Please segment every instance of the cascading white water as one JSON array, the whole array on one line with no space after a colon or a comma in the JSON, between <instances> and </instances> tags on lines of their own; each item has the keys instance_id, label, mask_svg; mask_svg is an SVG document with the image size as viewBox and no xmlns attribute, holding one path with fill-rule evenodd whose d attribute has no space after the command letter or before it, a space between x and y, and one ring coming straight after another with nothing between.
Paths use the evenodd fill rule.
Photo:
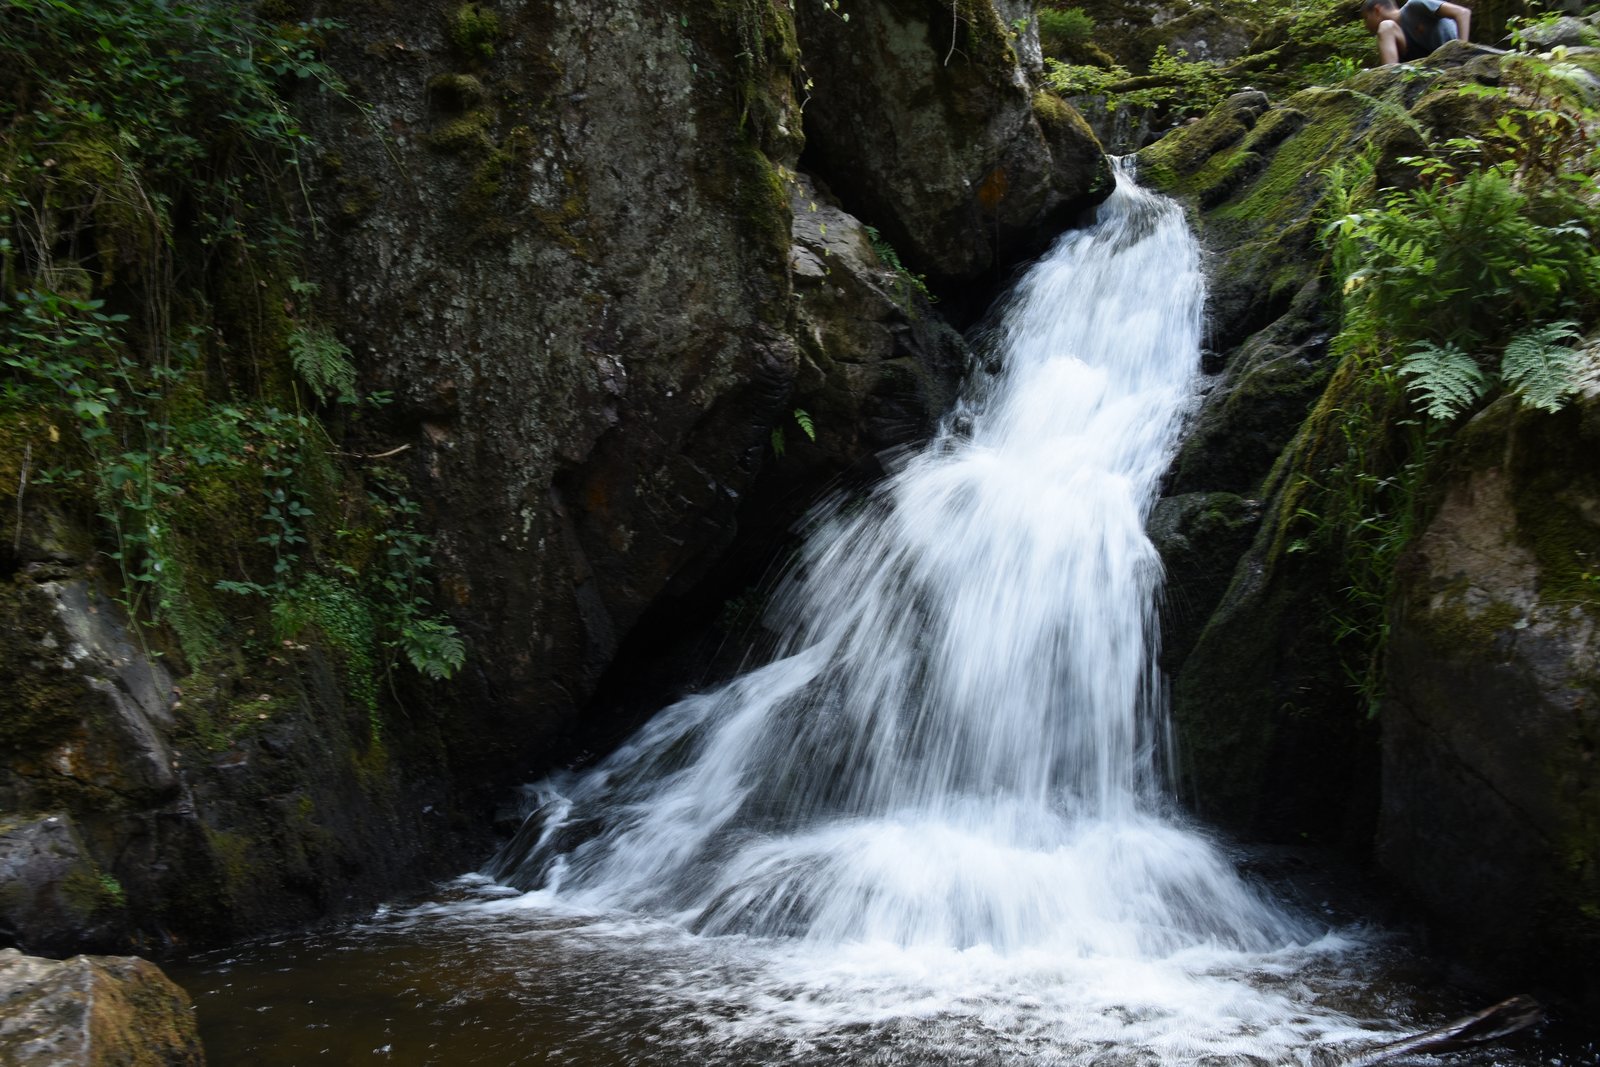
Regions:
<instances>
[{"instance_id":1,"label":"cascading white water","mask_svg":"<svg viewBox=\"0 0 1600 1067\"><path fill-rule=\"evenodd\" d=\"M1015 287L990 336L999 373L980 380L938 437L860 505L837 508L818 523L767 614L783 638L768 664L664 710L598 767L529 786L533 815L488 869L487 902L445 914L506 939L534 936L562 959L583 944L580 974L632 974L606 1003L636 994L690 1029L675 1031L673 1056L730 1056L729 1062L813 1062L815 1049L835 1048L822 1062L1185 1064L1313 1062L1307 1049L1363 1038L1353 1021L1315 1006L1354 942L1293 920L1244 882L1210 841L1172 816L1158 765L1166 740L1155 645L1160 564L1143 527L1195 385L1203 299L1198 250L1177 207L1120 178L1095 227L1066 237ZM532 936L491 924L519 917L536 923Z\"/></svg>"},{"instance_id":2,"label":"cascading white water","mask_svg":"<svg viewBox=\"0 0 1600 1067\"><path fill-rule=\"evenodd\" d=\"M718 689L669 707L594 771L545 783L543 810L491 873L522 888L546 886L570 902L668 917L697 932L800 936L813 941L1061 950L1083 956L1163 956L1207 942L1255 951L1293 939L1293 925L1247 888L1205 841L1161 818L1156 756L1162 720L1153 652L1160 564L1143 527L1197 373L1203 296L1198 250L1177 207L1122 180L1093 228L1067 237L1021 281L1000 317L994 349L1003 369L934 442L885 483L865 508L834 514L811 538L768 614L785 631L778 658Z\"/></svg>"},{"instance_id":3,"label":"cascading white water","mask_svg":"<svg viewBox=\"0 0 1600 1067\"><path fill-rule=\"evenodd\" d=\"M1158 564L1141 527L1192 386L1202 298L1196 250L1175 207L1121 183L1094 229L1068 237L1019 285L996 330L1002 372L861 509L825 521L771 610L786 632L776 659L719 689L669 707L599 768L532 787L542 804L488 874L464 879L449 899L390 914L330 938L236 950L202 975L203 1022L231 1003L232 1027L205 1039L233 1063L385 1062L509 1067L525 1064L765 1067L1325 1067L1383 1039L1386 1024L1361 1024L1344 1012L1396 1011L1394 985L1367 993L1383 954L1357 937L1313 934L1250 890L1204 838L1162 815L1160 692L1153 662Z\"/></svg>"}]
</instances>

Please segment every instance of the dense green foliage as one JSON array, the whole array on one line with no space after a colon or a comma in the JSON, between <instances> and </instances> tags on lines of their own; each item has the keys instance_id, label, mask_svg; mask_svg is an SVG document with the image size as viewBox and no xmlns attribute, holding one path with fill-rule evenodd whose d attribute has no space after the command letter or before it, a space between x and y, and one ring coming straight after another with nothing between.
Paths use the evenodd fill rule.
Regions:
<instances>
[{"instance_id":1,"label":"dense green foliage","mask_svg":"<svg viewBox=\"0 0 1600 1067\"><path fill-rule=\"evenodd\" d=\"M1275 91L1341 80L1357 71L1372 55L1371 41L1348 4L1330 0L1306 3L1262 0L1248 5L1193 5L1188 14L1219 20L1242 19L1250 28L1251 41L1244 55L1226 60L1199 59L1159 42L1146 49L1128 45L1125 32L1098 26L1091 10L1084 7L1045 7L1040 13L1040 34L1049 85L1064 96L1103 96L1110 111L1125 108L1150 109L1165 120L1206 113L1223 98L1246 87ZM1159 25L1134 36L1156 40L1166 31Z\"/></svg>"},{"instance_id":2,"label":"dense green foliage","mask_svg":"<svg viewBox=\"0 0 1600 1067\"><path fill-rule=\"evenodd\" d=\"M1428 471L1448 457L1453 434L1463 418L1504 392L1526 407L1555 412L1600 372L1591 340L1600 319L1600 186L1598 182L1600 112L1575 87L1582 79L1560 52L1548 57L1525 55L1507 60L1499 87L1468 85L1458 91L1484 105L1485 127L1478 135L1445 140L1428 156L1411 159L1417 178L1408 189L1375 190L1371 161L1337 170L1332 218L1326 230L1341 298L1341 329L1333 344L1345 368L1320 413L1345 444L1309 484L1300 513L1306 535L1295 545L1335 551L1348 582L1338 624L1351 676L1376 711L1395 561L1421 523Z\"/></svg>"},{"instance_id":3,"label":"dense green foliage","mask_svg":"<svg viewBox=\"0 0 1600 1067\"><path fill-rule=\"evenodd\" d=\"M465 651L453 628L429 612L427 543L416 531L418 512L395 478L343 462L335 442L385 397L359 397L351 355L315 314L316 287L299 281L303 230L316 224L303 190L301 160L311 145L284 96L303 87L339 91L337 80L316 56L326 24L267 25L231 5L150 0L11 0L0 15L0 426L23 453L15 509L20 524L29 489L93 521L110 582L152 643L170 632L191 669L199 669L243 630L228 621L256 617L258 638L292 639L313 626L343 657L353 693L375 710L377 680L401 654L429 677L446 676L460 665Z\"/></svg>"}]
</instances>

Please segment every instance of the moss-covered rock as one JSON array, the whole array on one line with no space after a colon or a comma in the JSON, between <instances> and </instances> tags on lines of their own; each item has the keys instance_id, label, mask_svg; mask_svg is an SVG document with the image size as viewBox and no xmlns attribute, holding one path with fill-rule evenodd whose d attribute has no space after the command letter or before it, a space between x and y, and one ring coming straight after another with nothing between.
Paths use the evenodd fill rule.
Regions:
<instances>
[{"instance_id":1,"label":"moss-covered rock","mask_svg":"<svg viewBox=\"0 0 1600 1067\"><path fill-rule=\"evenodd\" d=\"M39 959L8 948L0 950L0 1059L13 1067L56 1067L65 1063L85 1067L200 1067L205 1063L190 998L152 963L135 957L77 956L65 960Z\"/></svg>"},{"instance_id":2,"label":"moss-covered rock","mask_svg":"<svg viewBox=\"0 0 1600 1067\"><path fill-rule=\"evenodd\" d=\"M1238 93L1201 120L1148 147L1138 156L1142 178L1184 200L1211 255L1209 310L1215 348L1205 397L1169 475L1168 491L1177 494L1236 493L1260 501L1263 521L1247 551L1204 568L1233 571L1225 592L1203 581L1191 599L1183 574L1193 561L1168 560L1179 597L1198 604L1174 646L1191 650L1180 664L1169 654L1181 763L1193 801L1208 815L1248 834L1277 839L1317 838L1363 847L1376 811L1377 736L1345 679L1339 648L1348 642L1337 561L1319 557L1305 544L1305 489L1346 459L1339 413L1363 400L1359 375L1337 373L1327 345L1336 328L1320 231L1336 164L1369 153L1379 182L1409 179L1410 171L1394 162L1430 141L1469 132L1483 122L1482 100L1455 92L1462 85L1498 79L1496 60L1458 45L1442 51L1414 74L1392 68L1368 71L1335 88L1308 88L1275 105L1263 92ZM1227 553L1241 550L1234 540L1218 543Z\"/></svg>"},{"instance_id":3,"label":"moss-covered rock","mask_svg":"<svg viewBox=\"0 0 1600 1067\"><path fill-rule=\"evenodd\" d=\"M1442 502L1401 567L1389 647L1390 695L1383 718L1383 808L1377 850L1384 867L1435 916L1457 950L1480 964L1560 987L1573 998L1600 993L1600 778L1594 770L1600 735L1600 546L1600 477L1592 460L1600 448L1600 402L1554 415L1516 411L1508 400L1483 413L1463 432L1460 465L1445 479Z\"/></svg>"},{"instance_id":4,"label":"moss-covered rock","mask_svg":"<svg viewBox=\"0 0 1600 1067\"><path fill-rule=\"evenodd\" d=\"M1277 104L1247 93L1140 154L1146 178L1186 199L1220 276L1212 297L1217 373L1176 462L1158 516L1192 514L1219 489L1261 501L1260 524L1196 637L1179 629L1172 698L1187 796L1201 812L1254 838L1332 840L1364 853L1376 831L1379 858L1462 956L1580 1000L1594 997L1597 900L1596 684L1600 486L1595 481L1597 411L1593 399L1558 415L1522 413L1507 399L1482 412L1430 468L1408 451L1402 395L1355 354L1335 366L1327 348L1335 315L1319 241L1332 164L1365 153L1375 187L1407 186L1416 174L1398 158L1493 124L1493 98L1458 88L1500 82L1504 59L1457 44L1411 70L1371 70L1334 89L1307 89ZM1225 561L1195 559L1193 541L1169 533L1160 540L1180 599L1191 569L1202 596ZM1417 523L1410 554L1364 578L1351 546L1374 546L1346 523L1371 523L1395 544ZM1377 493L1368 511L1338 512L1340 492ZM1362 695L1361 682L1387 675L1388 691ZM1221 551L1238 551L1238 537L1220 536ZM1351 649L1378 660L1352 664Z\"/></svg>"}]
</instances>

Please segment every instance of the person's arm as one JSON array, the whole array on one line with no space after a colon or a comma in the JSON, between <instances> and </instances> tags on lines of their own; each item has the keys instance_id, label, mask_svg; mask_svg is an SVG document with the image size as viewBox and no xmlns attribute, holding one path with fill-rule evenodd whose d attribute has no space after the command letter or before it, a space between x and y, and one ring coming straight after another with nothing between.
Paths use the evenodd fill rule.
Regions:
<instances>
[{"instance_id":1,"label":"person's arm","mask_svg":"<svg viewBox=\"0 0 1600 1067\"><path fill-rule=\"evenodd\" d=\"M1458 39L1464 43L1469 41L1469 33L1471 17L1471 9L1462 5L1448 2L1440 3L1438 11L1440 16L1452 19L1456 24L1458 31Z\"/></svg>"},{"instance_id":2,"label":"person's arm","mask_svg":"<svg viewBox=\"0 0 1600 1067\"><path fill-rule=\"evenodd\" d=\"M1404 48L1404 34L1399 24L1392 19L1386 19L1377 26L1377 44L1380 63L1384 65L1399 64Z\"/></svg>"}]
</instances>

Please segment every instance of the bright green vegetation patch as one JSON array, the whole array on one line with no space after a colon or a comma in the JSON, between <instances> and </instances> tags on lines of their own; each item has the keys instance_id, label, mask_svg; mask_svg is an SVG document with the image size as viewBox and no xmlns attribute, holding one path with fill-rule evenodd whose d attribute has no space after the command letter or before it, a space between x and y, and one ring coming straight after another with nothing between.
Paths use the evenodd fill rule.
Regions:
<instances>
[{"instance_id":1,"label":"bright green vegetation patch","mask_svg":"<svg viewBox=\"0 0 1600 1067\"><path fill-rule=\"evenodd\" d=\"M1409 161L1415 176L1405 189L1377 190L1373 158L1335 169L1326 234L1340 296L1340 330L1333 343L1347 393L1326 406L1322 432L1338 447L1309 448L1299 461L1301 544L1330 551L1344 563L1347 670L1372 703L1383 688L1382 664L1396 559L1420 528L1430 504L1421 491L1441 464L1459 461L1473 446L1459 432L1469 417L1502 395L1515 415L1505 429L1521 442L1547 441L1513 469L1519 530L1539 559L1543 597L1592 603L1585 570L1600 546L1581 512L1595 442L1581 433L1575 413L1562 411L1600 370L1581 342L1600 325L1600 256L1592 236L1600 230L1600 200L1594 132L1600 113L1570 90L1574 76L1559 57L1512 56L1502 63L1499 86L1468 83L1455 88L1473 107L1431 110L1477 120L1473 127L1430 136L1431 151ZM1467 620L1475 634L1499 617ZM1567 430L1557 434L1549 418L1558 411Z\"/></svg>"},{"instance_id":2,"label":"bright green vegetation patch","mask_svg":"<svg viewBox=\"0 0 1600 1067\"><path fill-rule=\"evenodd\" d=\"M301 192L300 158L312 146L279 90L297 85L338 92L338 80L316 55L328 23L262 25L227 7L151 0L15 0L0 17L0 169L6 188L0 211L0 434L9 446L0 497L11 523L25 522L24 492L49 501L93 531L92 561L136 621L150 653L180 653L186 669L201 670L252 631L261 645L315 633L338 655L350 693L376 717L380 679L400 663L437 678L459 668L465 651L455 630L428 607L430 558L402 477L341 457L340 437L388 398L361 394L351 353L320 317L318 287L302 280L302 234L316 223Z\"/></svg>"},{"instance_id":3,"label":"bright green vegetation patch","mask_svg":"<svg viewBox=\"0 0 1600 1067\"><path fill-rule=\"evenodd\" d=\"M499 17L495 11L473 0L452 9L448 16L448 31L451 42L469 61L483 62L492 58L503 33Z\"/></svg>"},{"instance_id":4,"label":"bright green vegetation patch","mask_svg":"<svg viewBox=\"0 0 1600 1067\"><path fill-rule=\"evenodd\" d=\"M1039 12L1039 31L1050 85L1065 96L1102 96L1108 110L1131 109L1150 112L1163 121L1208 113L1221 99L1248 87L1275 93L1290 93L1310 84L1336 84L1356 73L1372 54L1371 39L1346 3L1330 0L1302 3L1267 0L1247 7L1195 4L1173 19L1157 24L1146 10L1111 0L1091 0L1074 4L1052 2ZM1247 32L1251 43L1244 55L1220 61L1195 57L1168 43L1187 31L1201 37Z\"/></svg>"}]
</instances>

